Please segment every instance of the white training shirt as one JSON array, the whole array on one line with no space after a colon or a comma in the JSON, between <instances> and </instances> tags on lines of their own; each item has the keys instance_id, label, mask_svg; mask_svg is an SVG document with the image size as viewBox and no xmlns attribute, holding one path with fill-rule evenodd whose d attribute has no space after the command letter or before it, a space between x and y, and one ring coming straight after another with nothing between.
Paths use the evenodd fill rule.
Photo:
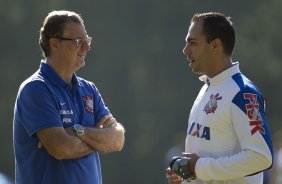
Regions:
<instances>
[{"instance_id":1,"label":"white training shirt","mask_svg":"<svg viewBox=\"0 0 282 184\"><path fill-rule=\"evenodd\" d=\"M272 166L272 145L267 120L265 114L263 97L253 83L242 74L239 69L239 63L237 62L231 67L214 77L201 76L199 79L205 82L196 99L191 110L188 125L185 152L195 153L200 157L196 163L195 170L197 178L190 183L195 184L263 184L263 171Z\"/></svg>"}]
</instances>

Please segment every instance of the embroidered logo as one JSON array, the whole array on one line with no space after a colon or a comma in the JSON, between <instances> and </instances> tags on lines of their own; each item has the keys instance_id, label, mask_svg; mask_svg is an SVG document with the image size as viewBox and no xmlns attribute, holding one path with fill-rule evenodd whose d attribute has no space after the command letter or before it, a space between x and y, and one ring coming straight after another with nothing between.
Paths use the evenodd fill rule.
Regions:
<instances>
[{"instance_id":1,"label":"embroidered logo","mask_svg":"<svg viewBox=\"0 0 282 184\"><path fill-rule=\"evenodd\" d=\"M264 134L265 134L265 130L263 126L263 122L261 114L259 111L259 104L257 101L257 95L255 94L248 93L244 93L243 95L245 100L246 99L250 102L245 105L246 109L246 112L249 119L249 125L253 127L251 131L251 133L252 135L256 133L258 131Z\"/></svg>"},{"instance_id":2,"label":"embroidered logo","mask_svg":"<svg viewBox=\"0 0 282 184\"><path fill-rule=\"evenodd\" d=\"M214 113L217 108L217 101L222 99L222 97L218 95L220 94L218 93L215 95L212 94L210 97L210 100L208 102L205 106L203 111L207 112L206 113L206 114L213 113Z\"/></svg>"},{"instance_id":3,"label":"embroidered logo","mask_svg":"<svg viewBox=\"0 0 282 184\"><path fill-rule=\"evenodd\" d=\"M94 112L93 107L93 103L94 105L93 100L93 96L82 96L82 98L84 102L84 106L87 111L93 113Z\"/></svg>"}]
</instances>

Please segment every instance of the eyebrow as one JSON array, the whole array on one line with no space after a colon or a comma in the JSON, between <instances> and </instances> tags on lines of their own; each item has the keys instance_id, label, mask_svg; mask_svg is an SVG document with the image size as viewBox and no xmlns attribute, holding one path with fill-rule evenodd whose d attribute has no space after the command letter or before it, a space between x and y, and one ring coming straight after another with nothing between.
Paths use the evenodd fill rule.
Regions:
<instances>
[{"instance_id":1,"label":"eyebrow","mask_svg":"<svg viewBox=\"0 0 282 184\"><path fill-rule=\"evenodd\" d=\"M188 41L186 38L185 41L188 42L195 41L197 39L193 38L188 38Z\"/></svg>"}]
</instances>

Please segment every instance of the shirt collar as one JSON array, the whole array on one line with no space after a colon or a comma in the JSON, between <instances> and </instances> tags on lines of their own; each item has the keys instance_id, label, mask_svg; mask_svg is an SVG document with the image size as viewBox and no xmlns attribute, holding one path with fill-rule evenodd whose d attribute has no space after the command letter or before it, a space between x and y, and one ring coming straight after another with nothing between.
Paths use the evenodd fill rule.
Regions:
<instances>
[{"instance_id":1,"label":"shirt collar","mask_svg":"<svg viewBox=\"0 0 282 184\"><path fill-rule=\"evenodd\" d=\"M235 62L231 64L233 65L222 72L215 76L211 78L210 78L205 75L199 77L199 80L203 81L205 84L213 86L214 85L216 85L222 82L228 78L232 76L237 73L241 73L239 67L239 62Z\"/></svg>"},{"instance_id":2,"label":"shirt collar","mask_svg":"<svg viewBox=\"0 0 282 184\"><path fill-rule=\"evenodd\" d=\"M56 85L64 88L71 89L75 87L75 88L80 86L78 79L75 73L73 74L72 79L72 84L70 84L64 81L55 71L51 66L46 63L46 60L42 59L41 62L39 69L50 81Z\"/></svg>"}]
</instances>

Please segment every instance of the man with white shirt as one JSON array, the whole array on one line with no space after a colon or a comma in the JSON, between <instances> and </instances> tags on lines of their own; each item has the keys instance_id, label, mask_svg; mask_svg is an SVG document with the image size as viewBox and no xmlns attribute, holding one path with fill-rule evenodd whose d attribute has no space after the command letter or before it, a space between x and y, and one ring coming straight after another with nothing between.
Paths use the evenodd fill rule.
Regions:
<instances>
[{"instance_id":1,"label":"man with white shirt","mask_svg":"<svg viewBox=\"0 0 282 184\"><path fill-rule=\"evenodd\" d=\"M186 39L186 44L183 51L189 61L189 65L194 73L201 74L200 80L204 82L204 85L200 91L194 103L189 116L185 150L182 157L188 157L188 163L186 166L191 174L190 182L194 184L263 184L263 171L272 166L272 143L264 108L264 99L256 86L239 71L239 62L233 62L231 57L235 43L235 32L230 18L220 13L212 12L208 13L195 14L191 20L191 22ZM169 168L167 170L167 177L170 184L179 184L186 181Z\"/></svg>"}]
</instances>

